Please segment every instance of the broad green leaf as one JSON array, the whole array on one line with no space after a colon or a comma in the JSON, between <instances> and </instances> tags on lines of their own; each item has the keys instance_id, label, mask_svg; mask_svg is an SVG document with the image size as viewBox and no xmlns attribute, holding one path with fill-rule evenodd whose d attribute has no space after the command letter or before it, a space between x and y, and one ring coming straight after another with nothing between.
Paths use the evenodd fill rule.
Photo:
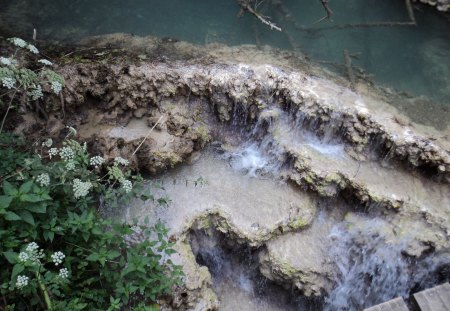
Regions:
<instances>
[{"instance_id":1,"label":"broad green leaf","mask_svg":"<svg viewBox=\"0 0 450 311\"><path fill-rule=\"evenodd\" d=\"M34 203L42 201L44 201L45 200L41 198L41 196L34 194L22 194L20 197L20 201L25 202L29 202Z\"/></svg>"},{"instance_id":2,"label":"broad green leaf","mask_svg":"<svg viewBox=\"0 0 450 311\"><path fill-rule=\"evenodd\" d=\"M23 220L31 225L35 225L34 217L33 216L29 211L23 210L24 211L20 211L19 214Z\"/></svg>"},{"instance_id":3,"label":"broad green leaf","mask_svg":"<svg viewBox=\"0 0 450 311\"><path fill-rule=\"evenodd\" d=\"M170 255L176 253L176 251L172 249L166 249L164 252L168 255Z\"/></svg>"},{"instance_id":4,"label":"broad green leaf","mask_svg":"<svg viewBox=\"0 0 450 311\"><path fill-rule=\"evenodd\" d=\"M17 262L18 254L14 252L3 252L4 257L5 256L9 263L14 264Z\"/></svg>"},{"instance_id":5,"label":"broad green leaf","mask_svg":"<svg viewBox=\"0 0 450 311\"><path fill-rule=\"evenodd\" d=\"M0 208L4 209L8 208L13 199L13 197L6 195L1 195L0 198Z\"/></svg>"},{"instance_id":6,"label":"broad green leaf","mask_svg":"<svg viewBox=\"0 0 450 311\"><path fill-rule=\"evenodd\" d=\"M24 266L21 264L15 264L12 271L11 279L12 281L16 279L19 274L24 270Z\"/></svg>"},{"instance_id":7,"label":"broad green leaf","mask_svg":"<svg viewBox=\"0 0 450 311\"><path fill-rule=\"evenodd\" d=\"M87 257L86 260L91 261L98 261L99 259L99 254L97 253L93 253Z\"/></svg>"},{"instance_id":8,"label":"broad green leaf","mask_svg":"<svg viewBox=\"0 0 450 311\"><path fill-rule=\"evenodd\" d=\"M43 234L45 240L48 240L53 241L54 237L54 232L52 231L44 231Z\"/></svg>"},{"instance_id":9,"label":"broad green leaf","mask_svg":"<svg viewBox=\"0 0 450 311\"><path fill-rule=\"evenodd\" d=\"M17 195L18 193L18 189L13 186L12 184L7 181L4 181L3 184L3 190L6 195L13 196L13 197Z\"/></svg>"},{"instance_id":10,"label":"broad green leaf","mask_svg":"<svg viewBox=\"0 0 450 311\"><path fill-rule=\"evenodd\" d=\"M30 180L26 182L20 186L19 191L22 194L29 193L33 185L33 181L31 180Z\"/></svg>"},{"instance_id":11,"label":"broad green leaf","mask_svg":"<svg viewBox=\"0 0 450 311\"><path fill-rule=\"evenodd\" d=\"M47 208L47 204L45 203L38 203L40 204L35 204L25 207L28 210L34 213L37 213L42 214L46 213Z\"/></svg>"},{"instance_id":12,"label":"broad green leaf","mask_svg":"<svg viewBox=\"0 0 450 311\"><path fill-rule=\"evenodd\" d=\"M6 220L13 221L17 221L21 220L20 216L13 212L6 212L5 217Z\"/></svg>"},{"instance_id":13,"label":"broad green leaf","mask_svg":"<svg viewBox=\"0 0 450 311\"><path fill-rule=\"evenodd\" d=\"M109 251L107 257L110 260L117 258L119 255L120 257L120 252L119 252L115 250L111 251Z\"/></svg>"}]
</instances>

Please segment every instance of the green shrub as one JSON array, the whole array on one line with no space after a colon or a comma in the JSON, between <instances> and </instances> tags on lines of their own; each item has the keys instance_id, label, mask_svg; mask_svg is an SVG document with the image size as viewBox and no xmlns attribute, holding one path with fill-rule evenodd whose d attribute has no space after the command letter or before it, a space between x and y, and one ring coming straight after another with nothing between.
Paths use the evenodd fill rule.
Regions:
<instances>
[{"instance_id":1,"label":"green shrub","mask_svg":"<svg viewBox=\"0 0 450 311\"><path fill-rule=\"evenodd\" d=\"M160 222L152 227L125 224L105 218L98 212L101 206L121 206L138 195L142 196L142 179L127 169L128 161L119 157L108 165L100 155L90 156L85 145L71 139L77 132L69 127L69 134L59 147L54 147L51 138L32 146L33 153L27 152L16 136L6 133L0 133L0 182L2 186L0 196L0 310L158 310L157 299L170 293L174 285L180 282L182 274L181 268L172 263L169 256L175 252L166 236L168 231ZM44 79L52 79L61 83L52 85L58 93L63 82L56 74L43 70L35 76L25 68L21 68L12 57L0 61L8 64L0 69L0 81L4 87L26 92L33 99L34 94L29 89L38 90ZM34 47L17 38L12 40L18 47L37 52Z\"/></svg>"},{"instance_id":2,"label":"green shrub","mask_svg":"<svg viewBox=\"0 0 450 311\"><path fill-rule=\"evenodd\" d=\"M3 188L0 197L0 264L2 268L0 275L0 290L8 305L15 305L16 309L38 309L73 310L90 309L106 310L114 305L118 307L134 307L154 304L159 296L169 294L173 285L180 280L181 272L180 267L173 265L169 258L173 252L172 245L167 239L167 230L161 223L151 228L126 225L102 218L98 213L99 201L107 197L121 199L114 204L121 204L140 193L140 178L125 170L126 160L117 157L110 166L105 166L101 157L89 157L86 146L67 138L60 148L50 147L51 141L44 142L40 154L27 156L24 161L24 166L11 167L12 174L2 184ZM106 172L101 178L101 172Z\"/></svg>"}]
</instances>

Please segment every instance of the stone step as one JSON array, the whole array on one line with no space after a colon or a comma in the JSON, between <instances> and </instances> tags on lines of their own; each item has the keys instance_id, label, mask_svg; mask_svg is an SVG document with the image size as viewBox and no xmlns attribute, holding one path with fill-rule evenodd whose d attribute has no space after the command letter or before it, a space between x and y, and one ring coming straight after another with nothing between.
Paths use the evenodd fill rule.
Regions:
<instances>
[{"instance_id":1,"label":"stone step","mask_svg":"<svg viewBox=\"0 0 450 311\"><path fill-rule=\"evenodd\" d=\"M444 284L419 292L413 295L414 311L450 311L450 283L444 283ZM409 311L408 307L401 297L399 297L383 303L363 310L365 311Z\"/></svg>"},{"instance_id":2,"label":"stone step","mask_svg":"<svg viewBox=\"0 0 450 311\"><path fill-rule=\"evenodd\" d=\"M401 297L399 297L383 303L366 309L363 311L409 311L409 310L406 304Z\"/></svg>"},{"instance_id":3,"label":"stone step","mask_svg":"<svg viewBox=\"0 0 450 311\"><path fill-rule=\"evenodd\" d=\"M440 285L433 288L422 291L413 295L415 303L420 311L450 311L450 286L449 282L444 284Z\"/></svg>"}]
</instances>

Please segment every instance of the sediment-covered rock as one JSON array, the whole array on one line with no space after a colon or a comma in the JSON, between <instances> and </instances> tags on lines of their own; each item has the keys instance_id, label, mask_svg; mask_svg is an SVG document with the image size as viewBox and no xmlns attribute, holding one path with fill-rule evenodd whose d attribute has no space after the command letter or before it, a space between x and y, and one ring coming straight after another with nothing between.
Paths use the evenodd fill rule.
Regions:
<instances>
[{"instance_id":1,"label":"sediment-covered rock","mask_svg":"<svg viewBox=\"0 0 450 311\"><path fill-rule=\"evenodd\" d=\"M132 58L131 64L120 57L109 63L95 58L86 63L78 63L75 58L56 68L66 79L62 100L54 97L44 106L50 117L48 122L26 115L27 122L16 129L28 133L35 132L36 124L45 124L45 134L57 139L64 137L65 125L76 127L80 137L88 141L92 151L111 159L117 156L128 158L132 167L156 174L171 168L159 181L170 195L171 203L165 207L138 201L126 211L125 220L147 216L154 220L161 219L169 226L178 251L175 262L185 266L186 279L173 301L173 307L183 310L214 310L219 305L212 288L209 272L197 263L189 241L191 230L218 230L233 243L247 245L258 250L260 269L264 276L287 287L295 287L306 296L322 296L330 292L335 284L336 267L327 251L328 235L336 222L346 221L349 226L364 226L369 217L390 217L393 221L379 230L389 231L388 237L396 241L407 235L409 243L404 249L408 257L419 257L434 250L445 251L449 249L449 185L450 179L449 126L444 114L439 129L415 122L388 103L389 92L360 85L353 91L345 87L340 78L304 62L302 58L291 53L257 50L252 47L231 48L220 46L202 48L180 42L165 44L154 38L139 38L121 35L96 38L87 43L100 47L107 43L115 48L128 44L130 50L154 55L145 60ZM270 159L262 164L256 160L255 169L233 166L237 151L243 142L252 143ZM319 200L345 202L335 208L339 211L359 210L365 212L365 217L338 215L321 224L317 204ZM174 58L161 60L155 53L172 50ZM265 174L264 165L276 167L276 174ZM155 197L165 194L155 186L151 188ZM214 151L203 149L211 141ZM416 228L424 233L420 235L407 228ZM276 183L283 178L291 183ZM219 157L226 153L233 156Z\"/></svg>"}]
</instances>

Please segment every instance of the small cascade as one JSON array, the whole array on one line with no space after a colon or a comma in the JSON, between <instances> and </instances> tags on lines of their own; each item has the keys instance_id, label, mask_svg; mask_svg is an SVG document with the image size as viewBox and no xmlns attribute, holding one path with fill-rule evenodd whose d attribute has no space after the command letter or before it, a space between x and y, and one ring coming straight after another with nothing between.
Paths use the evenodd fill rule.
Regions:
<instances>
[{"instance_id":1,"label":"small cascade","mask_svg":"<svg viewBox=\"0 0 450 311\"><path fill-rule=\"evenodd\" d=\"M213 288L220 301L220 311L244 310L249 311L316 311L322 309L322 300L304 297L294 290L286 289L267 279L259 273L257 258L258 250L244 245L234 244L230 239L216 231L212 230L207 232L201 231L192 231L190 236L191 245L199 265L207 266L213 278Z\"/></svg>"},{"instance_id":2,"label":"small cascade","mask_svg":"<svg viewBox=\"0 0 450 311\"><path fill-rule=\"evenodd\" d=\"M430 255L423 259L408 257L405 253L409 242L407 237L400 239L393 239L394 232L389 229L386 221L379 219L365 220L362 226L344 222L335 226L329 236L334 246L330 250L338 275L337 285L327 297L324 310L331 311L358 310L378 304L400 296L407 298L415 292L433 285L438 281L449 281L450 273L443 275L450 265L450 260L447 253L440 255L436 254Z\"/></svg>"}]
</instances>

